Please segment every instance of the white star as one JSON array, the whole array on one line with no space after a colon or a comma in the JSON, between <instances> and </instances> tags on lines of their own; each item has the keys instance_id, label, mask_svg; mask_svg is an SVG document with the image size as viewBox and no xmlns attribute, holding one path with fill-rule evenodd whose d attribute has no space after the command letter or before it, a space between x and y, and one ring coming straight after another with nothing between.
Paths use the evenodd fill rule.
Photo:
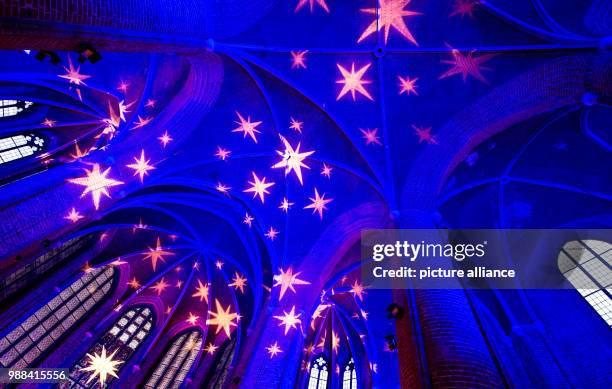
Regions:
<instances>
[{"instance_id":1,"label":"white star","mask_svg":"<svg viewBox=\"0 0 612 389\"><path fill-rule=\"evenodd\" d=\"M285 168L285 177L292 171L294 171L301 185L303 185L303 182L301 168L311 169L303 162L308 156L313 155L314 151L309 151L300 153L300 143L298 143L297 147L294 149L285 138L281 136L281 139L285 147L284 152L278 151L277 152L283 159L271 167L274 168Z\"/></svg>"}]
</instances>

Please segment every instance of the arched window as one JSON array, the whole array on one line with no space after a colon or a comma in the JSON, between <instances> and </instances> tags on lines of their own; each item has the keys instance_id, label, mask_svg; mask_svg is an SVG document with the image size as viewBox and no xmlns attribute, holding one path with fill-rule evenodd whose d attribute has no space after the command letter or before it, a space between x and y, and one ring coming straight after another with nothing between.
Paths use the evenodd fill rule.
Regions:
<instances>
[{"instance_id":1,"label":"arched window","mask_svg":"<svg viewBox=\"0 0 612 389\"><path fill-rule=\"evenodd\" d=\"M215 369L208 374L212 377L206 380L206 387L212 389L221 389L226 387L225 382L230 369L230 365L234 357L236 350L237 337L233 337L232 339L227 339L221 347L222 353L219 353L214 363Z\"/></svg>"},{"instance_id":2,"label":"arched window","mask_svg":"<svg viewBox=\"0 0 612 389\"><path fill-rule=\"evenodd\" d=\"M66 388L86 388L91 389L101 387L97 378L90 379L95 372L83 370L91 365L92 360L92 356L99 356L103 354L109 359L112 354L112 361L121 361L121 363L113 367L116 374L126 365L126 362L141 345L152 331L153 327L153 312L149 307L143 306L137 306L126 311L100 339L71 367L68 381L59 386ZM106 383L105 387L114 379L112 375L106 376ZM102 351L104 347L105 352Z\"/></svg>"},{"instance_id":3,"label":"arched window","mask_svg":"<svg viewBox=\"0 0 612 389\"><path fill-rule=\"evenodd\" d=\"M61 292L33 314L21 321L20 325L0 339L0 364L4 367L21 368L32 365L49 347L69 330L88 312L109 294L114 280L114 268L107 267L94 269L85 274Z\"/></svg>"},{"instance_id":4,"label":"arched window","mask_svg":"<svg viewBox=\"0 0 612 389\"><path fill-rule=\"evenodd\" d=\"M558 265L560 270L566 278L605 321L608 325L612 326L612 302L610 291L612 284L612 271L610 267L612 263L612 245L606 242L595 240L579 240L567 242L563 247L558 257Z\"/></svg>"},{"instance_id":5,"label":"arched window","mask_svg":"<svg viewBox=\"0 0 612 389\"><path fill-rule=\"evenodd\" d=\"M343 384L342 389L357 389L357 379L355 366L353 358L351 358L345 367L343 375Z\"/></svg>"},{"instance_id":6,"label":"arched window","mask_svg":"<svg viewBox=\"0 0 612 389\"><path fill-rule=\"evenodd\" d=\"M176 337L164 354L161 360L149 378L144 387L154 389L158 388L163 389L178 389L185 379L202 347L202 333L197 330L192 330Z\"/></svg>"},{"instance_id":7,"label":"arched window","mask_svg":"<svg viewBox=\"0 0 612 389\"><path fill-rule=\"evenodd\" d=\"M44 148L46 142L42 135L26 134L17 135L6 137L0 137L0 165L10 162L35 155L41 154Z\"/></svg>"},{"instance_id":8,"label":"arched window","mask_svg":"<svg viewBox=\"0 0 612 389\"><path fill-rule=\"evenodd\" d=\"M33 103L29 101L13 100L0 100L0 118L8 117L17 115L33 105Z\"/></svg>"},{"instance_id":9,"label":"arched window","mask_svg":"<svg viewBox=\"0 0 612 389\"><path fill-rule=\"evenodd\" d=\"M328 385L328 377L329 373L328 364L327 360L321 355L312 360L310 367L308 389L327 389Z\"/></svg>"}]
</instances>

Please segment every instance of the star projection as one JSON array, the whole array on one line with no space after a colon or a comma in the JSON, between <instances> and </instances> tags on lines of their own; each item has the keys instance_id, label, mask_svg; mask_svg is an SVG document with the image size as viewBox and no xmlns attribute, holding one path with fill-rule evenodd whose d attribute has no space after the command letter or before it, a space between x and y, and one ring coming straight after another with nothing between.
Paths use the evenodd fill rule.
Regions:
<instances>
[{"instance_id":1,"label":"star projection","mask_svg":"<svg viewBox=\"0 0 612 389\"><path fill-rule=\"evenodd\" d=\"M286 271L279 269L280 273L273 276L274 282L274 287L280 286L281 288L279 295L279 301L281 301L287 291L290 290L296 294L295 285L309 285L310 282L297 278L302 272L293 273L292 267L289 267Z\"/></svg>"},{"instance_id":2,"label":"star projection","mask_svg":"<svg viewBox=\"0 0 612 389\"><path fill-rule=\"evenodd\" d=\"M453 4L453 11L448 15L452 17L455 16L460 16L462 20L465 16L469 16L470 18L474 18L474 9L479 2L478 0L455 0Z\"/></svg>"},{"instance_id":3,"label":"star projection","mask_svg":"<svg viewBox=\"0 0 612 389\"><path fill-rule=\"evenodd\" d=\"M335 82L344 85L335 100L339 100L348 93L350 92L354 102L356 99L356 91L370 100L373 100L373 98L364 86L373 82L369 80L363 80L364 73L371 67L371 62L362 67L357 72L355 69L355 63L353 62L351 66L351 72L338 63L337 66L343 78Z\"/></svg>"},{"instance_id":4,"label":"star projection","mask_svg":"<svg viewBox=\"0 0 612 389\"><path fill-rule=\"evenodd\" d=\"M405 93L406 95L410 95L411 93L415 95L419 95L416 89L416 83L418 80L418 78L410 79L410 77L406 76L407 77L398 76L399 84L400 88L399 95L401 95Z\"/></svg>"},{"instance_id":5,"label":"star projection","mask_svg":"<svg viewBox=\"0 0 612 389\"><path fill-rule=\"evenodd\" d=\"M122 181L115 180L107 177L111 169L110 167L102 172L99 164L95 163L91 170L85 169L86 176L73 179L68 179L68 182L79 185L84 186L85 188L81 196L82 197L90 193L91 193L95 210L99 209L101 196L104 195L109 198L111 198L107 188L123 184Z\"/></svg>"},{"instance_id":6,"label":"star projection","mask_svg":"<svg viewBox=\"0 0 612 389\"><path fill-rule=\"evenodd\" d=\"M330 11L327 4L326 5L326 0L299 0L298 4L296 5L295 12L297 13L301 9L306 6L307 2L309 4L309 8L311 13L313 13L314 9L315 3L328 13L330 12Z\"/></svg>"},{"instance_id":7,"label":"star projection","mask_svg":"<svg viewBox=\"0 0 612 389\"><path fill-rule=\"evenodd\" d=\"M165 278L163 277L150 288L157 292L157 295L160 296L165 290L169 285L165 280Z\"/></svg>"},{"instance_id":8,"label":"star projection","mask_svg":"<svg viewBox=\"0 0 612 389\"><path fill-rule=\"evenodd\" d=\"M221 160L225 161L230 156L231 152L232 151L222 148L224 147L218 146L217 145L217 149L214 155Z\"/></svg>"},{"instance_id":9,"label":"star projection","mask_svg":"<svg viewBox=\"0 0 612 389\"><path fill-rule=\"evenodd\" d=\"M297 324L301 324L301 320L299 318L301 315L301 313L296 315L295 312L295 306L292 306L290 312L283 311L283 315L273 316L280 321L279 326L285 326L284 331L285 336L290 329L296 329Z\"/></svg>"},{"instance_id":10,"label":"star projection","mask_svg":"<svg viewBox=\"0 0 612 389\"><path fill-rule=\"evenodd\" d=\"M379 129L375 128L373 129L359 129L362 133L365 140L366 145L382 145L381 141L380 143L380 138L377 134Z\"/></svg>"},{"instance_id":11,"label":"star projection","mask_svg":"<svg viewBox=\"0 0 612 389\"><path fill-rule=\"evenodd\" d=\"M198 297L200 302L204 300L208 305L209 286L208 284L204 284L200 281L202 280L197 280L198 284L195 293L192 294L192 297Z\"/></svg>"},{"instance_id":12,"label":"star projection","mask_svg":"<svg viewBox=\"0 0 612 389\"><path fill-rule=\"evenodd\" d=\"M281 209L286 213L288 212L292 205L294 205L294 203L289 201L286 197L284 197L279 207Z\"/></svg>"},{"instance_id":13,"label":"star projection","mask_svg":"<svg viewBox=\"0 0 612 389\"><path fill-rule=\"evenodd\" d=\"M425 142L429 144L438 144L437 139L431 133L432 128L430 127L420 127L413 125L413 130L414 128L415 133L418 137L418 142L419 144L423 142Z\"/></svg>"},{"instance_id":14,"label":"star projection","mask_svg":"<svg viewBox=\"0 0 612 389\"><path fill-rule=\"evenodd\" d=\"M109 375L118 379L117 373L118 369L117 366L123 363L123 361L113 359L118 350L116 350L111 354L107 356L107 352L105 346L102 346L101 354L94 353L93 355L89 353L85 355L89 358L88 365L80 370L87 372L91 372L87 382L88 383L97 378L101 387L104 387Z\"/></svg>"},{"instance_id":15,"label":"star projection","mask_svg":"<svg viewBox=\"0 0 612 389\"><path fill-rule=\"evenodd\" d=\"M262 205L265 201L265 195L270 193L267 189L276 184L273 182L266 182L266 177L263 177L263 179L259 179L255 172L252 172L253 180L247 182L252 186L242 192L249 193L253 193L253 198L256 198L258 195Z\"/></svg>"},{"instance_id":16,"label":"star projection","mask_svg":"<svg viewBox=\"0 0 612 389\"><path fill-rule=\"evenodd\" d=\"M473 77L485 84L489 84L487 80L482 74L481 70L491 70L491 68L480 66L492 58L497 54L485 54L478 56L474 56L476 50L471 50L465 55L458 50L451 47L451 52L452 60L442 60L441 63L450 64L451 68L441 74L438 78L443 79L454 75L461 74L464 83L467 79L468 75Z\"/></svg>"},{"instance_id":17,"label":"star projection","mask_svg":"<svg viewBox=\"0 0 612 389\"><path fill-rule=\"evenodd\" d=\"M169 135L168 131L165 131L163 135L159 137L158 138L158 139L164 148L174 139Z\"/></svg>"},{"instance_id":18,"label":"star projection","mask_svg":"<svg viewBox=\"0 0 612 389\"><path fill-rule=\"evenodd\" d=\"M85 86L84 80L88 79L92 76L88 75L80 74L80 66L75 68L70 57L68 57L69 67L64 66L64 70L68 73L61 75L57 76L68 80L70 84L74 84L78 86Z\"/></svg>"},{"instance_id":19,"label":"star projection","mask_svg":"<svg viewBox=\"0 0 612 389\"><path fill-rule=\"evenodd\" d=\"M351 287L351 293L352 293L362 301L363 301L363 296L365 293L365 287L356 280L355 280Z\"/></svg>"},{"instance_id":20,"label":"star projection","mask_svg":"<svg viewBox=\"0 0 612 389\"><path fill-rule=\"evenodd\" d=\"M245 224L249 227L251 227L254 220L254 218L250 215L247 213L246 213L243 219L243 224Z\"/></svg>"},{"instance_id":21,"label":"star projection","mask_svg":"<svg viewBox=\"0 0 612 389\"><path fill-rule=\"evenodd\" d=\"M157 262L160 261L165 262L164 256L171 256L175 254L171 252L163 250L161 243L160 237L158 237L156 243L156 247L154 248L149 247L149 251L142 260L150 259L153 271L156 271Z\"/></svg>"},{"instance_id":22,"label":"star projection","mask_svg":"<svg viewBox=\"0 0 612 389\"><path fill-rule=\"evenodd\" d=\"M384 41L387 45L390 30L392 26L402 37L416 45L418 44L404 21L404 17L420 15L420 13L403 9L410 3L411 0L380 0L379 5L380 9L374 8L361 9L363 13L378 15L375 20L371 23L361 35L357 42L360 43L369 36L384 28Z\"/></svg>"},{"instance_id":23,"label":"star projection","mask_svg":"<svg viewBox=\"0 0 612 389\"><path fill-rule=\"evenodd\" d=\"M313 209L313 214L318 213L322 221L323 218L323 212L328 209L326 205L333 201L333 199L325 199L325 193L321 196L320 196L316 187L314 190L314 198L312 197L309 199L313 202L303 208L306 209Z\"/></svg>"},{"instance_id":24,"label":"star projection","mask_svg":"<svg viewBox=\"0 0 612 389\"><path fill-rule=\"evenodd\" d=\"M278 343L277 341L272 344L265 349L268 351L270 358L272 358L276 356L277 354L282 352L282 351L278 345Z\"/></svg>"},{"instance_id":25,"label":"star projection","mask_svg":"<svg viewBox=\"0 0 612 389\"><path fill-rule=\"evenodd\" d=\"M233 321L238 318L237 313L231 311L231 306L228 305L226 309L224 309L218 299L215 299L216 312L209 311L209 314L214 317L207 320L207 324L216 326L215 334L218 334L222 329L228 338L232 337L231 336L231 328L238 325Z\"/></svg>"},{"instance_id":26,"label":"star projection","mask_svg":"<svg viewBox=\"0 0 612 389\"><path fill-rule=\"evenodd\" d=\"M311 169L303 161L309 156L313 154L316 151L309 151L300 153L300 143L298 143L295 149L290 145L286 138L281 136L281 140L285 147L285 151L277 151L277 154L282 157L281 161L272 166L272 168L285 168L285 177L292 171L294 172L300 183L303 185L303 181L301 168Z\"/></svg>"},{"instance_id":27,"label":"star projection","mask_svg":"<svg viewBox=\"0 0 612 389\"><path fill-rule=\"evenodd\" d=\"M292 61L291 69L305 69L307 68L306 61L306 55L308 52L308 50L305 50L301 51L291 51Z\"/></svg>"},{"instance_id":28,"label":"star projection","mask_svg":"<svg viewBox=\"0 0 612 389\"><path fill-rule=\"evenodd\" d=\"M190 324L193 325L195 325L200 317L196 315L195 315L191 312L189 312L189 316L185 321Z\"/></svg>"},{"instance_id":29,"label":"star projection","mask_svg":"<svg viewBox=\"0 0 612 389\"><path fill-rule=\"evenodd\" d=\"M84 217L73 207L69 213L69 214L64 217L66 219L72 222L72 223L76 223L77 222Z\"/></svg>"},{"instance_id":30,"label":"star projection","mask_svg":"<svg viewBox=\"0 0 612 389\"><path fill-rule=\"evenodd\" d=\"M240 290L241 293L244 293L244 287L245 287L247 283L247 279L241 275L237 272L236 271L232 281L233 282L227 285L237 290Z\"/></svg>"},{"instance_id":31,"label":"star projection","mask_svg":"<svg viewBox=\"0 0 612 389\"><path fill-rule=\"evenodd\" d=\"M215 353L218 348L218 347L211 343L210 342L204 350L206 353L211 355Z\"/></svg>"},{"instance_id":32,"label":"star projection","mask_svg":"<svg viewBox=\"0 0 612 389\"><path fill-rule=\"evenodd\" d=\"M149 171L153 170L156 168L150 164L150 160L146 159L144 150L145 149L141 150L140 158L134 157L134 163L126 165L128 167L134 170L134 176L139 176L141 184L142 182L143 184L144 176L149 174Z\"/></svg>"},{"instance_id":33,"label":"star projection","mask_svg":"<svg viewBox=\"0 0 612 389\"><path fill-rule=\"evenodd\" d=\"M268 230L264 235L271 240L274 241L279 233L274 227L270 226Z\"/></svg>"},{"instance_id":34,"label":"star projection","mask_svg":"<svg viewBox=\"0 0 612 389\"><path fill-rule=\"evenodd\" d=\"M249 115L246 120L239 112L235 112L238 117L239 121L234 122L240 126L235 129L231 132L242 132L245 139L249 135L256 144L258 141L256 135L258 133L260 133L260 131L256 129L262 122L260 121L255 122L251 122L250 116Z\"/></svg>"}]
</instances>

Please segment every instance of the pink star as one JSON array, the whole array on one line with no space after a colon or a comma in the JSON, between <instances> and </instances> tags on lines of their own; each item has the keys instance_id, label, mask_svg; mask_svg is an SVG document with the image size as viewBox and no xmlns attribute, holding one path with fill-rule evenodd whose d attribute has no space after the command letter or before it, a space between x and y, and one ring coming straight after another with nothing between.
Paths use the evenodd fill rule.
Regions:
<instances>
[{"instance_id":1,"label":"pink star","mask_svg":"<svg viewBox=\"0 0 612 389\"><path fill-rule=\"evenodd\" d=\"M252 225L252 221L255 219L252 216L247 213L246 213L244 218L243 219L243 224L245 224L249 226L250 228Z\"/></svg>"},{"instance_id":2,"label":"pink star","mask_svg":"<svg viewBox=\"0 0 612 389\"><path fill-rule=\"evenodd\" d=\"M231 153L231 151L223 148L220 146L218 146L215 155L216 157L224 161L228 158Z\"/></svg>"},{"instance_id":3,"label":"pink star","mask_svg":"<svg viewBox=\"0 0 612 389\"><path fill-rule=\"evenodd\" d=\"M410 16L422 15L419 13L403 9L410 3L410 0L379 0L379 8L360 9L364 13L377 15L376 19L372 22L359 38L357 42L359 43L369 36L384 28L384 40L386 45L391 27L398 31L404 38L418 46L417 42L409 30L403 18Z\"/></svg>"},{"instance_id":4,"label":"pink star","mask_svg":"<svg viewBox=\"0 0 612 389\"><path fill-rule=\"evenodd\" d=\"M306 61L306 55L308 52L308 50L305 50L301 51L291 51L292 61L291 69L298 69L302 68L305 69L307 68Z\"/></svg>"},{"instance_id":5,"label":"pink star","mask_svg":"<svg viewBox=\"0 0 612 389\"><path fill-rule=\"evenodd\" d=\"M145 104L145 107L150 108L154 108L156 104L156 100L152 99L148 99Z\"/></svg>"},{"instance_id":6,"label":"pink star","mask_svg":"<svg viewBox=\"0 0 612 389\"><path fill-rule=\"evenodd\" d=\"M292 117L290 120L290 124L289 128L294 130L300 133L301 135L302 131L303 122L297 120Z\"/></svg>"},{"instance_id":7,"label":"pink star","mask_svg":"<svg viewBox=\"0 0 612 389\"><path fill-rule=\"evenodd\" d=\"M416 95L418 95L418 93L416 89L416 85L415 85L418 78L410 79L408 76L404 78L400 76L398 76L399 84L400 88L399 95L401 95L405 93L409 95L412 93Z\"/></svg>"},{"instance_id":8,"label":"pink star","mask_svg":"<svg viewBox=\"0 0 612 389\"><path fill-rule=\"evenodd\" d=\"M238 116L239 120L234 123L239 124L239 127L231 131L234 132L243 132L244 138L248 137L247 135L251 137L256 144L257 142L256 134L261 132L255 128L263 122L259 121L255 122L251 122L250 116L248 116L246 120L239 112L236 112L237 116Z\"/></svg>"},{"instance_id":9,"label":"pink star","mask_svg":"<svg viewBox=\"0 0 612 389\"><path fill-rule=\"evenodd\" d=\"M63 75L59 75L59 77L63 78L68 80L70 84L81 85L86 85L84 81L92 76L80 74L80 65L75 69L72 62L70 57L68 57L69 67L63 67L67 73Z\"/></svg>"},{"instance_id":10,"label":"pink star","mask_svg":"<svg viewBox=\"0 0 612 389\"><path fill-rule=\"evenodd\" d=\"M415 130L415 134L419 137L419 144L425 141L426 143L433 144L438 144L437 140L434 135L431 134L431 127L424 128L422 127L418 127L414 125L412 125L413 129Z\"/></svg>"},{"instance_id":11,"label":"pink star","mask_svg":"<svg viewBox=\"0 0 612 389\"><path fill-rule=\"evenodd\" d=\"M331 173L333 169L333 168L324 163L323 166L323 170L322 168L321 175L322 175L328 178L332 177L331 176Z\"/></svg>"},{"instance_id":12,"label":"pink star","mask_svg":"<svg viewBox=\"0 0 612 389\"><path fill-rule=\"evenodd\" d=\"M371 65L371 62L361 68L357 71L355 71L355 64L353 61L350 72L338 63L337 66L342 75L343 79L337 80L336 83L343 84L343 86L336 100L340 100L345 95L350 92L354 102L356 99L356 92L358 92L370 100L374 100L365 87L363 86L369 84L373 81L362 79L365 73Z\"/></svg>"},{"instance_id":13,"label":"pink star","mask_svg":"<svg viewBox=\"0 0 612 389\"><path fill-rule=\"evenodd\" d=\"M274 241L277 236L279 233L274 227L270 227L269 229L264 235L270 239L270 240Z\"/></svg>"},{"instance_id":14,"label":"pink star","mask_svg":"<svg viewBox=\"0 0 612 389\"><path fill-rule=\"evenodd\" d=\"M54 120L50 120L52 119L45 118L41 125L43 125L47 127L54 127L57 122Z\"/></svg>"},{"instance_id":15,"label":"pink star","mask_svg":"<svg viewBox=\"0 0 612 389\"><path fill-rule=\"evenodd\" d=\"M215 188L215 189L221 193L227 194L231 187L228 186L220 182L218 182Z\"/></svg>"},{"instance_id":16,"label":"pink star","mask_svg":"<svg viewBox=\"0 0 612 389\"><path fill-rule=\"evenodd\" d=\"M293 202L289 202L287 198L285 196L282 201L280 207L278 208L282 209L286 214L288 211L294 203Z\"/></svg>"},{"instance_id":17,"label":"pink star","mask_svg":"<svg viewBox=\"0 0 612 389\"><path fill-rule=\"evenodd\" d=\"M76 223L77 222L84 217L73 207L66 217L65 215L64 219L70 220L72 223Z\"/></svg>"},{"instance_id":18,"label":"pink star","mask_svg":"<svg viewBox=\"0 0 612 389\"><path fill-rule=\"evenodd\" d=\"M449 15L450 17L460 15L462 20L466 15L472 18L475 16L473 14L475 6L480 2L477 0L455 0L453 7L453 12Z\"/></svg>"},{"instance_id":19,"label":"pink star","mask_svg":"<svg viewBox=\"0 0 612 389\"><path fill-rule=\"evenodd\" d=\"M442 79L461 73L464 83L469 75L486 84L488 84L486 78L482 75L481 70L492 70L489 68L481 66L481 65L495 56L495 54L484 54L477 57L473 57L476 50L471 50L465 55L453 48L449 46L451 49L452 60L442 60L441 63L449 64L453 66L438 77Z\"/></svg>"},{"instance_id":20,"label":"pink star","mask_svg":"<svg viewBox=\"0 0 612 389\"><path fill-rule=\"evenodd\" d=\"M299 2L296 7L294 12L296 13L302 8L309 2L310 8L310 12L312 13L314 12L314 8L315 2L328 13L330 12L325 0L299 0Z\"/></svg>"},{"instance_id":21,"label":"pink star","mask_svg":"<svg viewBox=\"0 0 612 389\"><path fill-rule=\"evenodd\" d=\"M145 175L149 175L149 171L156 168L150 164L150 159L146 159L144 150L142 148L140 158L134 157L135 162L126 166L134 170L134 176L138 175L142 184Z\"/></svg>"},{"instance_id":22,"label":"pink star","mask_svg":"<svg viewBox=\"0 0 612 389\"><path fill-rule=\"evenodd\" d=\"M267 189L276 184L273 182L266 183L266 177L260 180L254 172L252 172L253 180L247 182L252 186L242 192L246 192L244 193L253 192L253 198L259 197L263 205L265 199L265 195L270 193Z\"/></svg>"},{"instance_id":23,"label":"pink star","mask_svg":"<svg viewBox=\"0 0 612 389\"><path fill-rule=\"evenodd\" d=\"M141 128L150 123L153 119L152 117L143 118L140 116L138 116L138 120L134 123L134 127L131 129L133 130Z\"/></svg>"},{"instance_id":24,"label":"pink star","mask_svg":"<svg viewBox=\"0 0 612 389\"><path fill-rule=\"evenodd\" d=\"M378 130L379 129L376 128L372 129L360 129L363 135L364 140L365 138L366 145L374 144L377 145L382 145L377 134Z\"/></svg>"},{"instance_id":25,"label":"pink star","mask_svg":"<svg viewBox=\"0 0 612 389\"><path fill-rule=\"evenodd\" d=\"M315 188L314 199L313 197L309 198L312 202L312 203L304 207L304 209L313 209L313 214L318 213L322 221L323 216L323 212L328 209L326 205L334 200L332 199L325 199L325 194L322 196L320 196L317 189Z\"/></svg>"},{"instance_id":26,"label":"pink star","mask_svg":"<svg viewBox=\"0 0 612 389\"><path fill-rule=\"evenodd\" d=\"M170 143L173 140L168 133L168 131L167 131L160 137L157 138L159 139L164 148L168 145L166 144Z\"/></svg>"},{"instance_id":27,"label":"pink star","mask_svg":"<svg viewBox=\"0 0 612 389\"><path fill-rule=\"evenodd\" d=\"M277 354L282 352L277 342L274 342L274 344L272 344L266 348L271 358L275 357Z\"/></svg>"}]
</instances>

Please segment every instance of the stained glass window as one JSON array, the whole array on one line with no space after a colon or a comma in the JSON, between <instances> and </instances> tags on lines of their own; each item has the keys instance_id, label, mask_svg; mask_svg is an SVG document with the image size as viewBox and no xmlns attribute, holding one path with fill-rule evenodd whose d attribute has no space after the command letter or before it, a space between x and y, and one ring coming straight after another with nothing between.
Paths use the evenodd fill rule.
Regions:
<instances>
[{"instance_id":1,"label":"stained glass window","mask_svg":"<svg viewBox=\"0 0 612 389\"><path fill-rule=\"evenodd\" d=\"M312 361L310 369L309 376L308 389L327 389L328 377L329 372L327 360L321 355L317 357Z\"/></svg>"},{"instance_id":2,"label":"stained glass window","mask_svg":"<svg viewBox=\"0 0 612 389\"><path fill-rule=\"evenodd\" d=\"M109 294L113 283L115 269L111 267L93 269L85 274L32 314L21 321L20 325L13 329L0 339L0 364L4 367L22 368L32 366L34 362L81 319Z\"/></svg>"},{"instance_id":3,"label":"stained glass window","mask_svg":"<svg viewBox=\"0 0 612 389\"><path fill-rule=\"evenodd\" d=\"M45 139L41 136L30 134L18 135L7 137L0 137L0 165L20 159L40 154L44 148L45 144Z\"/></svg>"},{"instance_id":4,"label":"stained glass window","mask_svg":"<svg viewBox=\"0 0 612 389\"><path fill-rule=\"evenodd\" d=\"M90 358L87 354L92 355L100 355L104 347L107 356L113 355L113 360L122 361L116 368L117 372L125 366L127 361L144 342L148 335L152 332L153 326L153 312L148 306L135 306L124 313L102 337L70 368L69 380L61 385L62 388L86 388L91 389L101 387L97 379L90 379L93 373L82 370L89 366ZM113 380L113 376L108 376L105 387Z\"/></svg>"},{"instance_id":5,"label":"stained glass window","mask_svg":"<svg viewBox=\"0 0 612 389\"><path fill-rule=\"evenodd\" d=\"M183 333L174 339L144 386L145 388L158 389L178 389L185 379L202 347L202 334L198 329Z\"/></svg>"},{"instance_id":6,"label":"stained glass window","mask_svg":"<svg viewBox=\"0 0 612 389\"><path fill-rule=\"evenodd\" d=\"M216 367L214 371L207 387L211 389L221 389L226 387L228 385L224 385L230 368L231 361L233 360L236 350L236 342L237 338L235 336L233 339L229 339L225 342L221 348L222 352L219 357L215 362Z\"/></svg>"},{"instance_id":7,"label":"stained glass window","mask_svg":"<svg viewBox=\"0 0 612 389\"><path fill-rule=\"evenodd\" d=\"M29 101L13 100L0 100L0 118L8 117L17 115L33 105L33 103Z\"/></svg>"},{"instance_id":8,"label":"stained glass window","mask_svg":"<svg viewBox=\"0 0 612 389\"><path fill-rule=\"evenodd\" d=\"M342 389L357 389L357 379L355 367L353 358L351 358L345 367L343 375L343 384Z\"/></svg>"},{"instance_id":9,"label":"stained glass window","mask_svg":"<svg viewBox=\"0 0 612 389\"><path fill-rule=\"evenodd\" d=\"M608 325L612 326L612 301L611 297L612 279L612 244L603 241L593 240L577 240L568 242L564 245L558 257L558 265L560 270L566 278L605 321Z\"/></svg>"}]
</instances>

